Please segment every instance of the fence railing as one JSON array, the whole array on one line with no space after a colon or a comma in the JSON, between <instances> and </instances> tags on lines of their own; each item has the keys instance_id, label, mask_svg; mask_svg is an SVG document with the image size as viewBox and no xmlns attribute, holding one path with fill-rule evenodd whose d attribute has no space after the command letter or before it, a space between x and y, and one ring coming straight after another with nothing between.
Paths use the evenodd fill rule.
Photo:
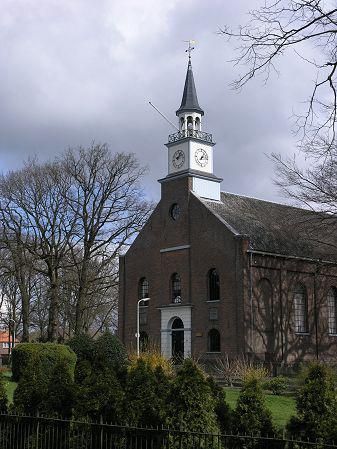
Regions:
<instances>
[{"instance_id":1,"label":"fence railing","mask_svg":"<svg viewBox=\"0 0 337 449\"><path fill-rule=\"evenodd\" d=\"M185 138L191 137L197 139L203 140L207 142L212 143L212 134L197 130L189 129L185 130L182 130L168 136L168 143L170 143L178 141Z\"/></svg>"},{"instance_id":2,"label":"fence railing","mask_svg":"<svg viewBox=\"0 0 337 449\"><path fill-rule=\"evenodd\" d=\"M7 449L226 449L239 449L243 448L252 449L332 449L337 448L334 444L324 444L320 442L307 442L275 438L262 437L246 435L228 435L188 432L176 430L139 428L99 423L72 421L42 417L38 417L11 415L0 415L0 449Z\"/></svg>"}]
</instances>

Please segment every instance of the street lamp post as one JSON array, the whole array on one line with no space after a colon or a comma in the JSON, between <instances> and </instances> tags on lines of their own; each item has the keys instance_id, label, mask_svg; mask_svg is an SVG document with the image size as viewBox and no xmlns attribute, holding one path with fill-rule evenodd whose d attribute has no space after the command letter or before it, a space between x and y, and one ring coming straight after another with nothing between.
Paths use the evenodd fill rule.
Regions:
<instances>
[{"instance_id":1,"label":"street lamp post","mask_svg":"<svg viewBox=\"0 0 337 449\"><path fill-rule=\"evenodd\" d=\"M139 357L140 351L140 315L139 311L140 303L142 302L146 302L150 300L150 298L144 298L137 301L137 331L136 335L137 343L137 357Z\"/></svg>"}]
</instances>

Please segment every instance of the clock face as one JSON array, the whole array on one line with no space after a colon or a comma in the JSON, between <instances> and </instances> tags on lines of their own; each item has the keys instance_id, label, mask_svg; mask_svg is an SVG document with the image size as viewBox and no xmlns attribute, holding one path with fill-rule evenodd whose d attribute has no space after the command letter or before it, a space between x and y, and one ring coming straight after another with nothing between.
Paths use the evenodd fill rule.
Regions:
<instances>
[{"instance_id":1,"label":"clock face","mask_svg":"<svg viewBox=\"0 0 337 449\"><path fill-rule=\"evenodd\" d=\"M176 203L175 203L171 206L170 211L171 218L174 220L177 220L179 218L180 214L180 206Z\"/></svg>"},{"instance_id":2,"label":"clock face","mask_svg":"<svg viewBox=\"0 0 337 449\"><path fill-rule=\"evenodd\" d=\"M172 163L175 168L177 168L177 169L182 167L185 161L185 155L183 151L181 150L177 150L173 155L172 159Z\"/></svg>"},{"instance_id":3,"label":"clock face","mask_svg":"<svg viewBox=\"0 0 337 449\"><path fill-rule=\"evenodd\" d=\"M200 148L201 149L196 150L195 155L195 160L198 165L202 167L205 167L208 163L208 155L206 151L204 149Z\"/></svg>"}]
</instances>

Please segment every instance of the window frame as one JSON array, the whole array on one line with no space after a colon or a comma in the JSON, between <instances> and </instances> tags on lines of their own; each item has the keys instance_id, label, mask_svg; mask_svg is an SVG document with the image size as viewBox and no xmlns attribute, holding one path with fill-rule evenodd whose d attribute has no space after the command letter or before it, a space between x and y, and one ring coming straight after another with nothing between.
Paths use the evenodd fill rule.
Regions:
<instances>
[{"instance_id":1,"label":"window frame","mask_svg":"<svg viewBox=\"0 0 337 449\"><path fill-rule=\"evenodd\" d=\"M305 335L309 335L308 305L308 299L307 290L304 284L299 283L295 285L293 292L293 309L294 329L296 334Z\"/></svg>"},{"instance_id":2,"label":"window frame","mask_svg":"<svg viewBox=\"0 0 337 449\"><path fill-rule=\"evenodd\" d=\"M220 353L221 351L221 336L220 331L216 328L212 328L208 331L207 336L207 348L209 353ZM216 341L213 340L217 339L216 340Z\"/></svg>"},{"instance_id":3,"label":"window frame","mask_svg":"<svg viewBox=\"0 0 337 449\"><path fill-rule=\"evenodd\" d=\"M208 290L208 301L211 302L220 301L220 277L216 269L215 268L211 268L208 272L207 278Z\"/></svg>"},{"instance_id":4,"label":"window frame","mask_svg":"<svg viewBox=\"0 0 337 449\"><path fill-rule=\"evenodd\" d=\"M181 276L176 272L171 275L170 282L170 289L171 303L175 304L179 304L182 302L181 295Z\"/></svg>"},{"instance_id":5,"label":"window frame","mask_svg":"<svg viewBox=\"0 0 337 449\"><path fill-rule=\"evenodd\" d=\"M328 292L327 298L328 316L328 335L333 336L337 336L337 288L333 286L331 286ZM333 301L333 307L331 307L331 301ZM332 311L333 309L333 313L331 313Z\"/></svg>"},{"instance_id":6,"label":"window frame","mask_svg":"<svg viewBox=\"0 0 337 449\"><path fill-rule=\"evenodd\" d=\"M145 277L141 277L138 284L138 299L144 299L149 297L149 282L147 278ZM146 296L145 294L146 291ZM145 288L144 286L145 284Z\"/></svg>"}]
</instances>

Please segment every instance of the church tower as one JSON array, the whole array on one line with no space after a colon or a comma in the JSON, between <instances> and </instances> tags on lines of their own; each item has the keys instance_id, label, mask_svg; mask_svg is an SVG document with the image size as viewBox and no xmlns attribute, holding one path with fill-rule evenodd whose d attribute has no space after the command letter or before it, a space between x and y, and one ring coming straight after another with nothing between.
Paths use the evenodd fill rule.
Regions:
<instances>
[{"instance_id":1,"label":"church tower","mask_svg":"<svg viewBox=\"0 0 337 449\"><path fill-rule=\"evenodd\" d=\"M169 135L166 146L168 149L168 176L160 182L170 179L184 176L188 176L192 178L191 190L201 197L220 201L220 183L222 179L216 177L213 173L213 148L215 144L212 139L212 134L202 131L202 123L204 112L200 106L198 100L194 80L190 54L181 104L176 113L178 120L179 131L173 134Z\"/></svg>"}]
</instances>

